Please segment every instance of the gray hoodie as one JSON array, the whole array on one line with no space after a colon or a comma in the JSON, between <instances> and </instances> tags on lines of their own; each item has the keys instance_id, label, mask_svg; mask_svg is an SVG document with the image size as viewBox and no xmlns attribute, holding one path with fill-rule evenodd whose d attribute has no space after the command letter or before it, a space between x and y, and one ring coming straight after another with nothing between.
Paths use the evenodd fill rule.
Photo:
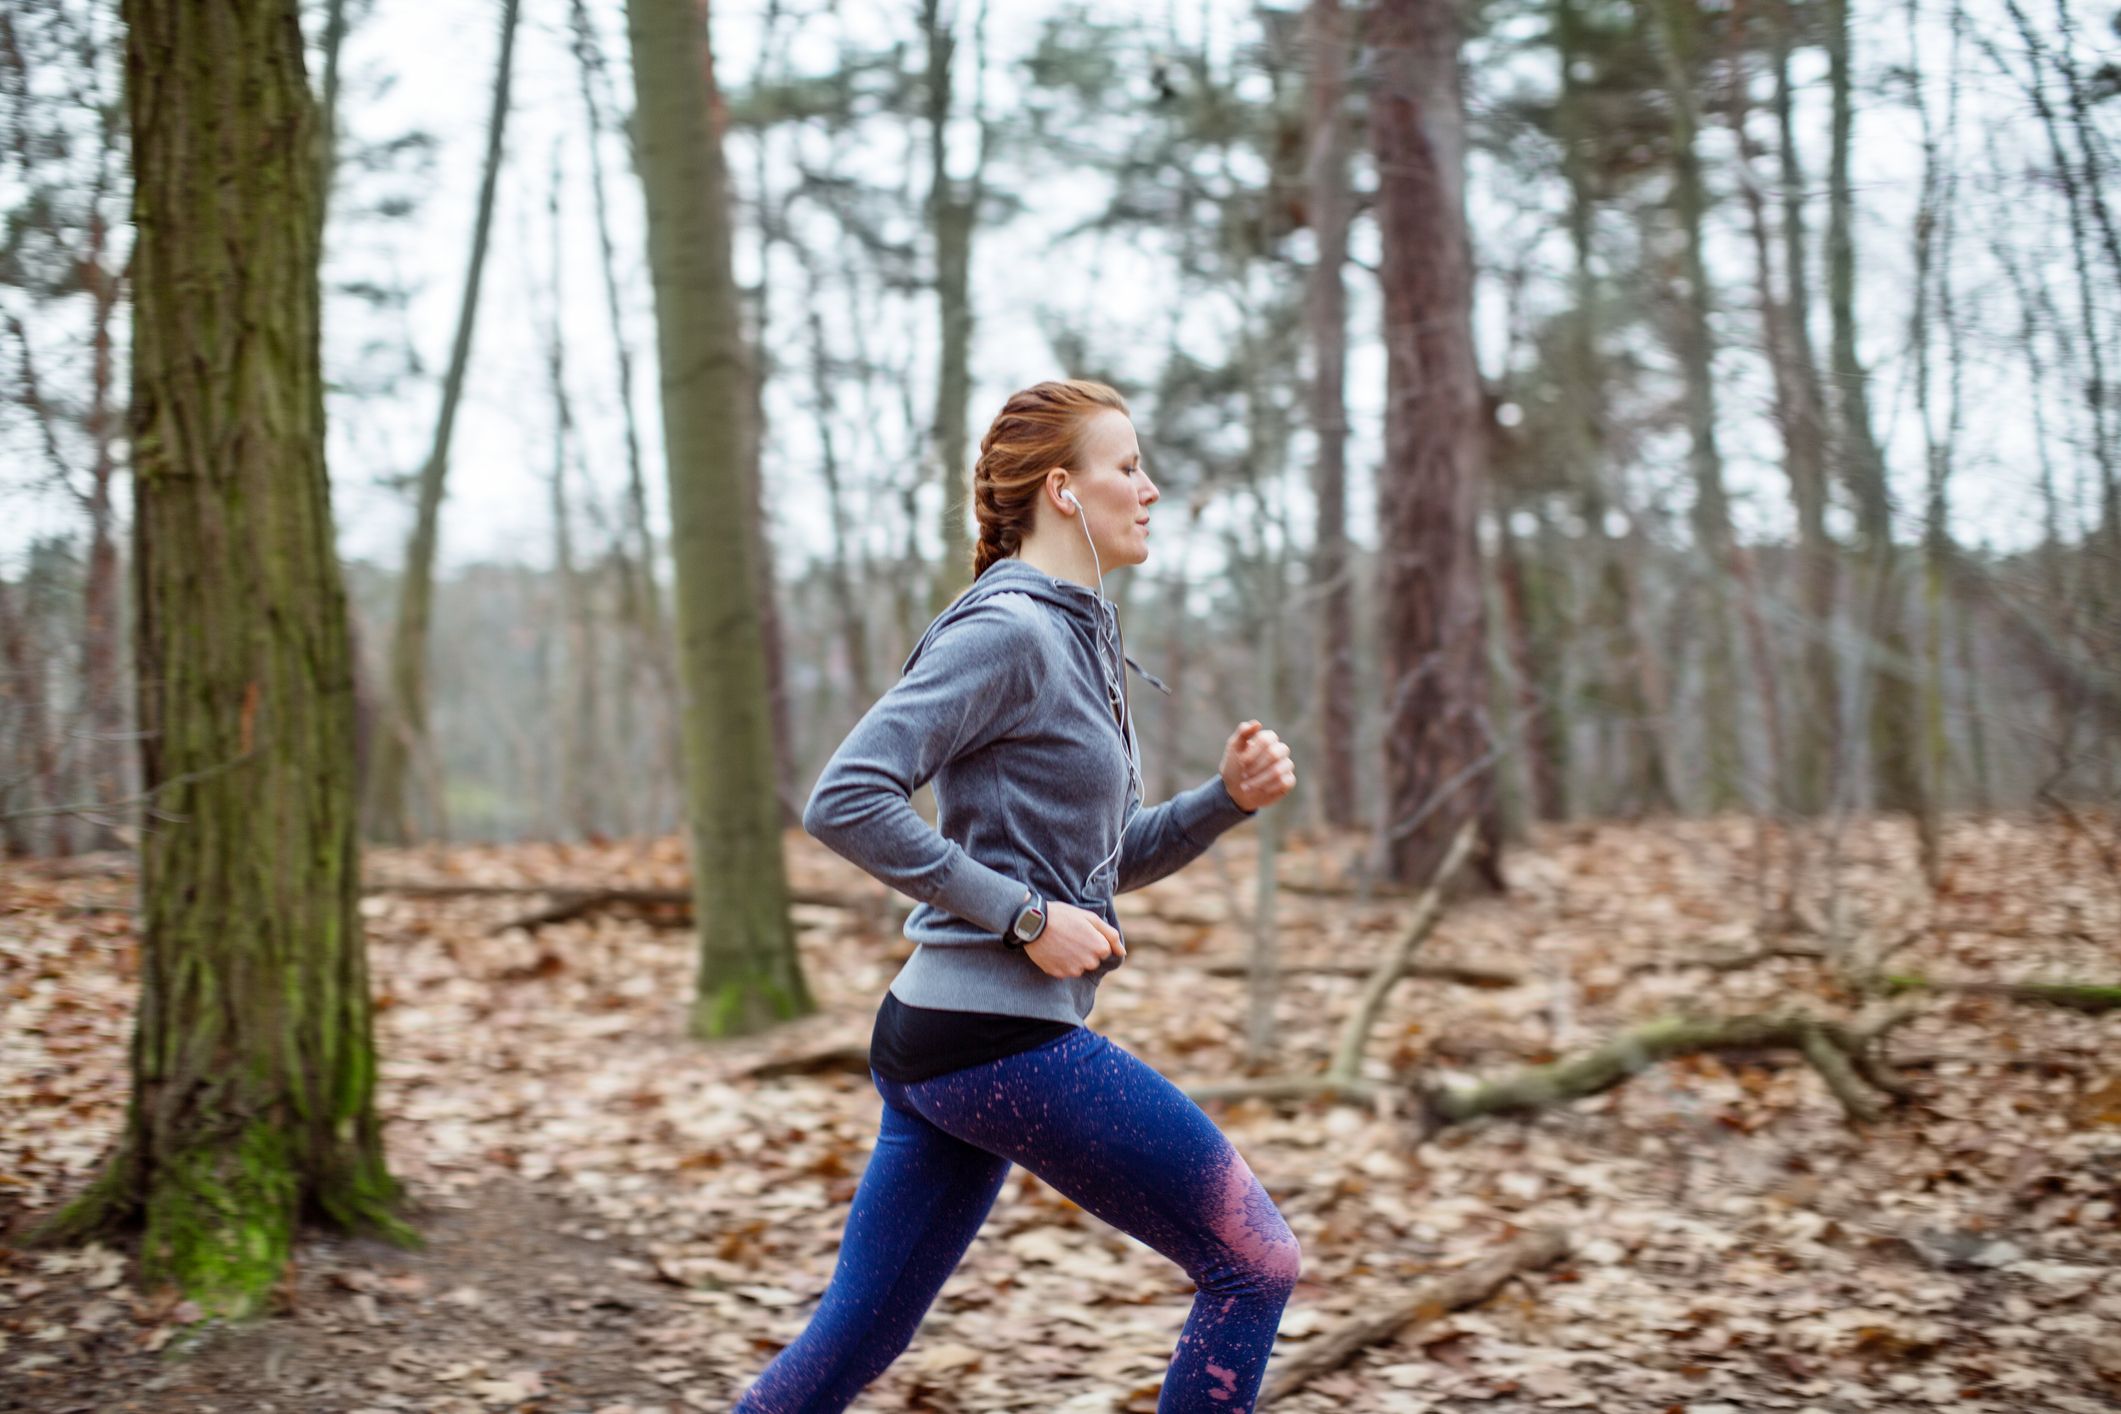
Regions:
<instances>
[{"instance_id":1,"label":"gray hoodie","mask_svg":"<svg viewBox=\"0 0 2121 1414\"><path fill-rule=\"evenodd\" d=\"M1125 655L1114 607L1096 591L1011 557L996 562L930 624L908 656L900 678L863 716L824 766L803 813L805 831L917 902L903 930L918 948L889 986L903 1004L952 1010L993 1012L1079 1023L1089 1017L1101 977L1122 963L1116 953L1082 977L1054 978L1002 940L1027 892L1084 907L1120 928L1112 896L1154 882L1199 857L1218 836L1253 813L1237 807L1218 774L1154 807L1144 807L1127 752L1139 753L1120 663L1169 691ZM910 803L910 794L933 778L939 825L931 829Z\"/></svg>"}]
</instances>

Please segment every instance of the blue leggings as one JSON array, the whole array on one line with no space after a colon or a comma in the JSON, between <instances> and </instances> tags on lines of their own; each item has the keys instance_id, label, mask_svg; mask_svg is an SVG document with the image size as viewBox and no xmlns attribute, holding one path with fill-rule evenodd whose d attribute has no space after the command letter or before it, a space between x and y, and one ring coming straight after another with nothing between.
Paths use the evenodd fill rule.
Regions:
<instances>
[{"instance_id":1,"label":"blue leggings","mask_svg":"<svg viewBox=\"0 0 2121 1414\"><path fill-rule=\"evenodd\" d=\"M843 1409L908 1346L929 1307L978 1232L1012 1166L1019 1163L1076 1204L1181 1265L1198 1289L1161 1388L1157 1414L1250 1410L1263 1377L1279 1320L1302 1266L1299 1246L1282 1215L1245 1162L1208 1116L1174 1084L1120 1046L1084 1026L1030 1050L906 1084L870 1073L884 1103L878 1142L855 1192L833 1276L805 1330L771 1361L732 1414L822 1414Z\"/></svg>"}]
</instances>

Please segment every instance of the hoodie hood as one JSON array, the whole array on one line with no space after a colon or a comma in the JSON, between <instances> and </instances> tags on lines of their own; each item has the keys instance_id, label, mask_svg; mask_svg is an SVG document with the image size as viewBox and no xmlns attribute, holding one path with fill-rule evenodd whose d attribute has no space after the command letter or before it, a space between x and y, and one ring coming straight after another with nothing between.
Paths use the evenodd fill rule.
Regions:
<instances>
[{"instance_id":1,"label":"hoodie hood","mask_svg":"<svg viewBox=\"0 0 2121 1414\"><path fill-rule=\"evenodd\" d=\"M1157 689L1169 695L1171 688L1125 653L1115 606L1094 588L1052 575L1013 555L994 562L928 626L902 665L902 674L909 670L934 635L966 608L998 593L1017 592L1054 605L1090 651L1110 653L1105 643L1118 643L1126 666Z\"/></svg>"}]
</instances>

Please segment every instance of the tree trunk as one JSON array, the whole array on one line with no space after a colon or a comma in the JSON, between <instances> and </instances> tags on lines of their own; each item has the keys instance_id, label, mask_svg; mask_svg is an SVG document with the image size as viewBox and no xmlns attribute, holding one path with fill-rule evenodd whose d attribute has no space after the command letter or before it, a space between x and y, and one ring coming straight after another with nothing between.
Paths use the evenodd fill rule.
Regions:
<instances>
[{"instance_id":1,"label":"tree trunk","mask_svg":"<svg viewBox=\"0 0 2121 1414\"><path fill-rule=\"evenodd\" d=\"M1382 0L1369 14L1376 75L1370 101L1370 129L1379 175L1376 201L1382 238L1380 269L1387 362L1385 454L1380 476L1382 649L1385 702L1384 820L1379 873L1409 885L1431 877L1463 821L1492 819L1495 790L1487 707L1485 638L1474 526L1481 473L1478 382L1471 336L1471 266L1463 203L1463 119L1457 69L1459 18L1452 0ZM1499 840L1487 830L1485 868L1490 885L1499 885Z\"/></svg>"},{"instance_id":2,"label":"tree trunk","mask_svg":"<svg viewBox=\"0 0 2121 1414\"><path fill-rule=\"evenodd\" d=\"M1898 558L1893 540L1891 502L1882 453L1871 431L1866 374L1856 350L1853 213L1849 166L1852 120L1847 0L1826 0L1824 27L1832 101L1827 248L1832 339L1832 380L1838 394L1836 422L1840 436L1839 458L1853 494L1868 567L1868 607L1862 618L1869 638L1865 669L1869 675L1868 725L1876 808L1919 815L1925 807L1918 757L1920 737L1908 667L1911 660L1904 625Z\"/></svg>"},{"instance_id":3,"label":"tree trunk","mask_svg":"<svg viewBox=\"0 0 2121 1414\"><path fill-rule=\"evenodd\" d=\"M1707 808L1715 812L1742 804L1745 767L1737 704L1737 683L1728 582L1733 560L1732 532L1716 430L1710 290L1702 243L1706 196L1696 146L1697 120L1698 16L1693 0L1651 0L1655 7L1647 17L1656 31L1671 116L1672 207L1680 230L1685 293L1676 314L1671 341L1682 372L1689 439L1689 467L1696 494L1690 519L1695 540L1694 582L1700 593L1698 627L1703 655L1703 721Z\"/></svg>"},{"instance_id":4,"label":"tree trunk","mask_svg":"<svg viewBox=\"0 0 2121 1414\"><path fill-rule=\"evenodd\" d=\"M448 369L445 374L434 441L420 478L415 521L401 576L391 655L388 700L367 786L364 823L372 838L400 844L444 827L442 794L427 725L426 668L440 508L444 493L453 427L468 365L508 114L518 0L502 0L499 53L493 86L484 163L467 271ZM430 790L425 810L415 814L408 781L416 769Z\"/></svg>"},{"instance_id":5,"label":"tree trunk","mask_svg":"<svg viewBox=\"0 0 2121 1414\"><path fill-rule=\"evenodd\" d=\"M941 491L940 522L941 559L930 586L929 611L939 614L971 580L972 539L966 527L970 497L967 410L970 392L969 351L973 317L969 286L972 242L981 190L986 146L984 116L980 115L979 154L963 192L948 173L946 132L951 119L955 41L952 18L939 13L939 0L923 0L922 23L928 48L925 100L930 133L931 185L929 215L936 247L936 279L940 324L940 365L932 431Z\"/></svg>"},{"instance_id":6,"label":"tree trunk","mask_svg":"<svg viewBox=\"0 0 2121 1414\"><path fill-rule=\"evenodd\" d=\"M695 911L700 937L700 975L690 1028L701 1038L745 1034L815 1009L797 957L790 917L751 532L744 522L744 430L750 378L741 336L723 158L712 117L712 57L690 0L628 0L628 26L635 73L639 166L647 198L649 259L655 291L663 416L678 587L677 614Z\"/></svg>"},{"instance_id":7,"label":"tree trunk","mask_svg":"<svg viewBox=\"0 0 2121 1414\"><path fill-rule=\"evenodd\" d=\"M1754 148L1746 133L1745 82L1741 72L1732 77L1732 125L1740 140L1743 188L1749 205L1763 319L1775 381L1777 415L1798 529L1799 596L1805 608L1796 733L1791 764L1781 775L1784 807L1804 817L1827 810L1841 752L1839 688L1832 636L1838 567L1835 548L1826 526L1827 485L1825 416L1809 327L1809 283L1803 203L1803 175L1793 129L1788 64L1793 23L1787 0L1776 8L1773 27L1774 103L1783 194L1782 220L1786 296L1779 301L1773 288L1765 202L1752 176Z\"/></svg>"},{"instance_id":8,"label":"tree trunk","mask_svg":"<svg viewBox=\"0 0 2121 1414\"><path fill-rule=\"evenodd\" d=\"M578 838L586 840L598 832L601 807L599 784L605 773L598 756L600 707L598 687L603 671L596 652L590 584L576 563L566 474L575 425L566 380L561 315L565 306L560 218L560 164L557 149L553 155L548 205L550 248L550 321L547 331L546 364L553 409L553 458L549 490L554 538L554 584L564 625L564 671L557 686L561 728L557 734L561 753L561 822Z\"/></svg>"},{"instance_id":9,"label":"tree trunk","mask_svg":"<svg viewBox=\"0 0 2121 1414\"><path fill-rule=\"evenodd\" d=\"M1315 703L1319 725L1318 737L1320 809L1326 823L1349 828L1359 823L1354 750L1357 733L1350 555L1346 531L1344 462L1347 422L1345 406L1346 300L1343 279L1352 202L1349 193L1344 70L1348 38L1338 0L1312 0L1307 21L1311 54L1310 149L1306 180L1318 253L1309 275L1308 310L1316 368L1312 394L1312 418L1318 444L1313 481L1318 513L1310 578L1317 596L1317 665Z\"/></svg>"},{"instance_id":10,"label":"tree trunk","mask_svg":"<svg viewBox=\"0 0 2121 1414\"><path fill-rule=\"evenodd\" d=\"M303 71L303 41L293 0L195 6L186 0L129 0L127 76L136 173L131 432L137 467L133 565L143 782L153 797L140 859L141 992L132 1052L133 1088L123 1134L92 1185L32 1236L70 1241L138 1227L143 1290L171 1280L210 1314L251 1314L282 1271L297 1222L308 1216L418 1244L390 1211L397 1199L372 1102L376 1068L357 890L349 640L323 460L314 102Z\"/></svg>"},{"instance_id":11,"label":"tree trunk","mask_svg":"<svg viewBox=\"0 0 2121 1414\"><path fill-rule=\"evenodd\" d=\"M605 66L584 0L571 0L571 20L588 131L589 173L607 315L612 334L627 461L627 527L632 540L631 553L620 552L621 612L631 637L627 682L654 686L668 712L649 762L671 780L682 774L682 752L676 732L678 698L672 642L664 621L656 546L649 523L647 494L634 392L634 360L625 332L605 178L602 141L606 128ZM634 691L618 693L616 730L619 742L629 750L638 733ZM635 821L648 830L661 828L657 811L635 812Z\"/></svg>"},{"instance_id":12,"label":"tree trunk","mask_svg":"<svg viewBox=\"0 0 2121 1414\"><path fill-rule=\"evenodd\" d=\"M820 314L825 296L815 256L798 242L794 248L806 275L806 325L809 338L812 403L820 438L820 469L825 483L827 516L833 537L827 576L830 595L848 665L854 702L869 703L875 699L865 611L855 587L851 563L854 547L841 477L835 427L838 411L831 351Z\"/></svg>"},{"instance_id":13,"label":"tree trunk","mask_svg":"<svg viewBox=\"0 0 2121 1414\"><path fill-rule=\"evenodd\" d=\"M775 547L763 504L762 461L765 438L764 392L769 373L769 321L774 221L770 208L769 167L763 135L758 147L756 204L759 215L759 263L761 274L754 301L755 327L749 343L752 352L744 438L745 522L752 536L752 554L765 667L777 797L781 800L783 828L799 827L803 805L794 760L778 602ZM705 83L712 93L711 50L706 39L709 1L700 0L701 62L707 67ZM779 19L779 6L769 0L765 18L765 48L770 51ZM726 109L716 103L714 141L722 142L726 126Z\"/></svg>"}]
</instances>

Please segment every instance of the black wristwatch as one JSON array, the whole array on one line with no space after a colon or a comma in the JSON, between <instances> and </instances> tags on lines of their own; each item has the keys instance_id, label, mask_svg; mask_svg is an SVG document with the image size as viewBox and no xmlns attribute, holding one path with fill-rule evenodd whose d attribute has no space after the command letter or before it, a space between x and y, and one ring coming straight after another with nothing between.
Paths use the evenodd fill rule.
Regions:
<instances>
[{"instance_id":1,"label":"black wristwatch","mask_svg":"<svg viewBox=\"0 0 2121 1414\"><path fill-rule=\"evenodd\" d=\"M1017 912L1010 928L1003 936L1005 946L1019 949L1040 937L1047 920L1046 902L1031 892L1026 901Z\"/></svg>"}]
</instances>

